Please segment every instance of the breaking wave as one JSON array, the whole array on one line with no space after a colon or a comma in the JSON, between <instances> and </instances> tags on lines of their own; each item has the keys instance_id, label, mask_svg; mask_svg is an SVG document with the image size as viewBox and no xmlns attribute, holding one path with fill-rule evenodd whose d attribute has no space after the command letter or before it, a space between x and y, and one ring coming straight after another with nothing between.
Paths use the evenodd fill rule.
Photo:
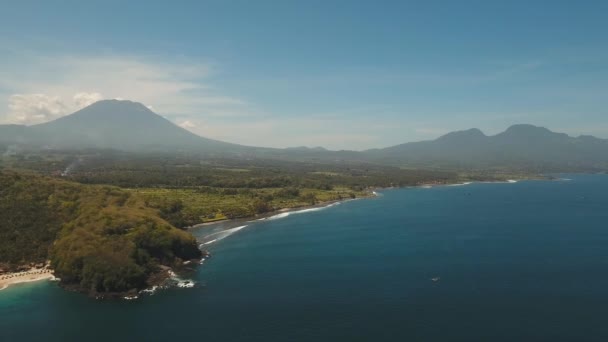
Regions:
<instances>
[{"instance_id":1,"label":"breaking wave","mask_svg":"<svg viewBox=\"0 0 608 342\"><path fill-rule=\"evenodd\" d=\"M147 296L151 296L155 295L158 291L168 289L173 287L182 288L191 288L195 287L196 283L194 280L188 279L184 279L180 277L174 272L171 270L167 270L169 277L163 284L159 285L155 285L149 288L144 289L139 291L138 295L130 296L126 296L122 299L129 300L134 300L138 298L143 295Z\"/></svg>"},{"instance_id":2,"label":"breaking wave","mask_svg":"<svg viewBox=\"0 0 608 342\"><path fill-rule=\"evenodd\" d=\"M463 186L472 184L472 182L466 182L462 183L450 184L447 186Z\"/></svg>"},{"instance_id":3,"label":"breaking wave","mask_svg":"<svg viewBox=\"0 0 608 342\"><path fill-rule=\"evenodd\" d=\"M229 236L246 227L248 226L246 225L245 225L233 228L210 234L204 237L207 241L204 242L200 244L200 247L211 244L215 242L219 241Z\"/></svg>"},{"instance_id":4,"label":"breaking wave","mask_svg":"<svg viewBox=\"0 0 608 342\"><path fill-rule=\"evenodd\" d=\"M200 243L198 247L202 249L209 245L217 242L224 239L229 236L249 226L247 225L244 225L216 232L215 232L199 238ZM312 212L320 211L340 204L340 202L336 202L325 206L304 209L286 212L284 212L271 216L255 220L248 222L271 221L281 219L293 215Z\"/></svg>"},{"instance_id":5,"label":"breaking wave","mask_svg":"<svg viewBox=\"0 0 608 342\"><path fill-rule=\"evenodd\" d=\"M264 221L268 220L268 221L280 219L287 217L291 215L306 213L320 211L340 204L340 202L336 202L325 206L305 209L286 212L285 212L265 218L263 218L256 221Z\"/></svg>"},{"instance_id":6,"label":"breaking wave","mask_svg":"<svg viewBox=\"0 0 608 342\"><path fill-rule=\"evenodd\" d=\"M281 213L267 218L259 219L262 220L274 220L284 218L289 216L291 214L288 212L284 212L286 213Z\"/></svg>"}]
</instances>

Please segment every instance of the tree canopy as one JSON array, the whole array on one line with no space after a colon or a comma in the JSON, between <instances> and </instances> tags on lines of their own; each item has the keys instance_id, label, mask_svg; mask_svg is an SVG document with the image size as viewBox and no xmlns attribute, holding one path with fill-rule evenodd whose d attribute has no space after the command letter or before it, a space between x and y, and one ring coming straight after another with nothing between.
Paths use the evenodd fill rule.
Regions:
<instances>
[{"instance_id":1,"label":"tree canopy","mask_svg":"<svg viewBox=\"0 0 608 342\"><path fill-rule=\"evenodd\" d=\"M149 277L159 270L159 266L179 264L184 260L200 257L201 253L194 238L188 233L178 229L159 217L158 210L146 206L144 201L136 195L112 186L89 186L28 174L1 172L0 177L0 261L7 269L13 269L25 264L43 262L49 259L57 275L64 284L74 286L81 290L92 293L124 292L145 287Z\"/></svg>"}]
</instances>

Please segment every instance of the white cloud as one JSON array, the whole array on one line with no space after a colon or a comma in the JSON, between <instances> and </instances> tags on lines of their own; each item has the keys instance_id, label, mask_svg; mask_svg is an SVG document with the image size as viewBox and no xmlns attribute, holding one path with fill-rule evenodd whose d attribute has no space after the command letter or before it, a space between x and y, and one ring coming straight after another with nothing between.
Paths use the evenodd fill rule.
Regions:
<instances>
[{"instance_id":1,"label":"white cloud","mask_svg":"<svg viewBox=\"0 0 608 342\"><path fill-rule=\"evenodd\" d=\"M179 126L186 129L191 129L197 127L192 121L188 120L182 121L184 122L179 123Z\"/></svg>"},{"instance_id":2,"label":"white cloud","mask_svg":"<svg viewBox=\"0 0 608 342\"><path fill-rule=\"evenodd\" d=\"M110 55L92 56L68 56L49 58L23 55L20 62L28 68L8 67L0 71L0 107L3 101L8 108L3 117L0 109L0 123L5 122L32 124L51 120L63 116L103 98L121 98L140 102L162 115L172 116L203 115L207 112L246 112L247 101L221 93L209 84L209 77L215 71L211 64L179 59L170 63L143 57Z\"/></svg>"},{"instance_id":3,"label":"white cloud","mask_svg":"<svg viewBox=\"0 0 608 342\"><path fill-rule=\"evenodd\" d=\"M55 96L50 96L43 94L14 94L9 97L8 102L9 111L7 115L6 121L10 123L21 124L34 124L48 121L60 117L65 113L66 107L59 97Z\"/></svg>"},{"instance_id":4,"label":"white cloud","mask_svg":"<svg viewBox=\"0 0 608 342\"><path fill-rule=\"evenodd\" d=\"M45 94L14 94L9 96L8 103L8 112L3 121L8 123L30 125L50 121L83 108L103 98L101 94L97 93L88 93L82 92L74 95L71 100L66 100L58 96L53 96Z\"/></svg>"},{"instance_id":5,"label":"white cloud","mask_svg":"<svg viewBox=\"0 0 608 342\"><path fill-rule=\"evenodd\" d=\"M314 113L314 109L298 109L297 101L286 111L264 112L245 99L233 96L213 85L213 76L218 72L213 64L191 60L175 58L170 62L147 57L129 55L57 56L50 58L30 55L23 53L15 64L7 61L0 69L0 123L35 124L59 118L103 98L114 99L126 99L140 102L184 128L206 137L248 145L281 147L307 145L320 145L334 149L361 149L386 146L407 141L431 139L454 129L498 127L502 130L506 125L505 121L521 122L528 117L516 118L498 113L501 119L491 120L485 107L480 115L472 115L469 107L461 113L453 111L448 118L442 113L422 114L426 107L413 104L410 108L386 106L387 113L383 108L365 107L348 102L344 106L349 108L333 108L337 113ZM311 89L321 84L331 83L341 88L354 84L372 83L377 85L405 83L416 87L436 85L451 86L455 84L478 84L539 67L535 63L518 67L501 67L502 72L470 76L452 72L447 75L365 71L345 75L339 74L320 79L280 80L279 84L257 79L252 81L257 87L276 88L295 87L285 94L295 93L307 100L315 93L300 85L305 82Z\"/></svg>"},{"instance_id":6,"label":"white cloud","mask_svg":"<svg viewBox=\"0 0 608 342\"><path fill-rule=\"evenodd\" d=\"M77 108L83 108L103 99L103 96L99 93L95 92L91 93L82 92L75 94L73 97L74 103Z\"/></svg>"}]
</instances>

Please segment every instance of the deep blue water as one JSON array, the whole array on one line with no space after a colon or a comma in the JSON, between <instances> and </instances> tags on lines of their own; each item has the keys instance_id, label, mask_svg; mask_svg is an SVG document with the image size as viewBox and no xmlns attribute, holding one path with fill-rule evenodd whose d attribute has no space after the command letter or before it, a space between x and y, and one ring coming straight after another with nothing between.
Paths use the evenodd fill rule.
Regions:
<instances>
[{"instance_id":1,"label":"deep blue water","mask_svg":"<svg viewBox=\"0 0 608 342\"><path fill-rule=\"evenodd\" d=\"M0 341L148 341L177 339L209 341L608 341L608 175L572 175L570 181L529 181L512 184L472 184L467 186L389 190L376 199L352 201L319 211L291 215L284 218L254 223L217 242L207 245L214 255L192 277L199 285L192 289L170 289L134 302L101 302L61 290L56 284L46 282L23 285L0 292ZM201 238L213 231L208 227L193 232Z\"/></svg>"}]
</instances>

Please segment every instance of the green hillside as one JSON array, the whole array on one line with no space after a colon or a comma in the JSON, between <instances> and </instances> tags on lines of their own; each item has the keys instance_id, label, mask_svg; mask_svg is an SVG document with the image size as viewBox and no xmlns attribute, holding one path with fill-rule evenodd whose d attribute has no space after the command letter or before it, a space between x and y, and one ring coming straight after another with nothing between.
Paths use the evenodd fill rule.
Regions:
<instances>
[{"instance_id":1,"label":"green hillside","mask_svg":"<svg viewBox=\"0 0 608 342\"><path fill-rule=\"evenodd\" d=\"M143 288L149 285L149 278L159 272L161 265L171 266L181 264L183 260L198 258L202 255L193 236L172 226L158 216L157 210L146 207L144 201L135 195L115 187L107 186L89 186L38 176L3 171L0 175L0 267L12 270L26 264L43 262L50 259L52 266L64 285L92 294L122 293Z\"/></svg>"}]
</instances>

